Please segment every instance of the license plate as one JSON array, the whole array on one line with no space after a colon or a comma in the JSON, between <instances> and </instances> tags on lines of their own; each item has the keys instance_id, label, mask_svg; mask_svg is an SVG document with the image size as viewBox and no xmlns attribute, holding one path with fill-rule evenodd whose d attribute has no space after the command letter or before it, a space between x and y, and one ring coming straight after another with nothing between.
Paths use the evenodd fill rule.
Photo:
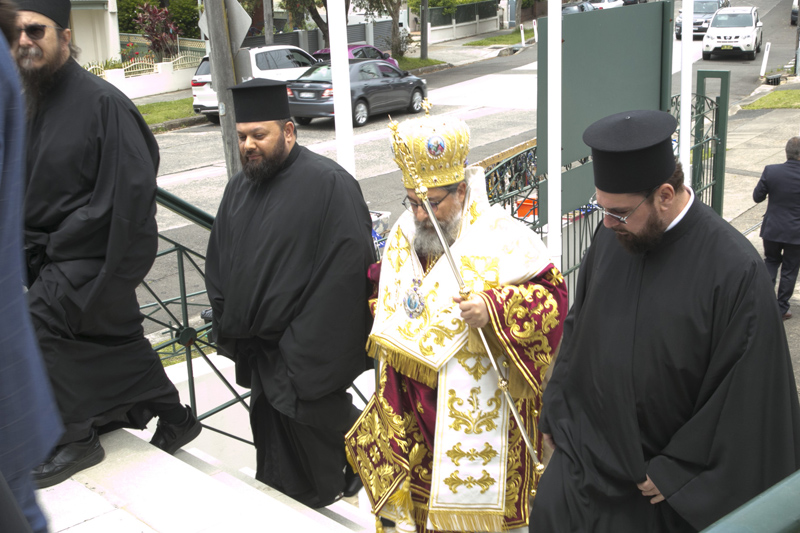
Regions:
<instances>
[{"instance_id":1,"label":"license plate","mask_svg":"<svg viewBox=\"0 0 800 533\"><path fill-rule=\"evenodd\" d=\"M733 46L729 45L728 45L721 46L721 49L724 50L732 50L733 48Z\"/></svg>"},{"instance_id":2,"label":"license plate","mask_svg":"<svg viewBox=\"0 0 800 533\"><path fill-rule=\"evenodd\" d=\"M312 92L300 92L299 95L300 98L314 98L314 93Z\"/></svg>"}]
</instances>

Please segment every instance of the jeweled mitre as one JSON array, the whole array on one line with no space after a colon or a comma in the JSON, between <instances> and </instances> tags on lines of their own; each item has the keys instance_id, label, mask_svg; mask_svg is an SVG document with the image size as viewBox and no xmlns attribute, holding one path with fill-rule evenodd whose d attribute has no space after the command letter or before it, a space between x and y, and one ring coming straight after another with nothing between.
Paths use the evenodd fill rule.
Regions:
<instances>
[{"instance_id":1,"label":"jeweled mitre","mask_svg":"<svg viewBox=\"0 0 800 533\"><path fill-rule=\"evenodd\" d=\"M436 117L427 115L401 123L393 122L389 126L392 131L392 145L395 161L403 173L403 183L405 188L413 189L417 187L415 177L419 177L423 185L429 188L441 187L463 181L466 158L469 148L469 129L466 123L459 119L451 117Z\"/></svg>"}]
</instances>

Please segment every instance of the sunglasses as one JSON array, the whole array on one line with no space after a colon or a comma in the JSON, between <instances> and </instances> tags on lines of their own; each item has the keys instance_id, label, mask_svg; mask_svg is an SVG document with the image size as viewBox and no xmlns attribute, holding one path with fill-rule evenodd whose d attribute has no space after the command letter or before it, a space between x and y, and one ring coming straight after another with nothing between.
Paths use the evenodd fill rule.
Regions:
<instances>
[{"instance_id":1,"label":"sunglasses","mask_svg":"<svg viewBox=\"0 0 800 533\"><path fill-rule=\"evenodd\" d=\"M34 41L37 41L44 37L47 28L61 29L56 26L51 26L39 24L30 24L18 29L26 34L27 34L28 38Z\"/></svg>"}]
</instances>

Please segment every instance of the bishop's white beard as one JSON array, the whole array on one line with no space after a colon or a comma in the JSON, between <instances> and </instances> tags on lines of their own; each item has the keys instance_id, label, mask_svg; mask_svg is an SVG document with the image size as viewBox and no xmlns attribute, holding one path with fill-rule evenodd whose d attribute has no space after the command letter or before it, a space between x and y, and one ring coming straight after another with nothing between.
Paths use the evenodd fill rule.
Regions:
<instances>
[{"instance_id":1,"label":"bishop's white beard","mask_svg":"<svg viewBox=\"0 0 800 533\"><path fill-rule=\"evenodd\" d=\"M437 257L443 254L444 250L430 219L426 219L422 222L415 218L416 231L413 244L416 251L419 257ZM461 226L461 219L463 211L463 205L462 208L454 211L447 219L438 221L442 232L449 245L453 244L458 236Z\"/></svg>"}]
</instances>

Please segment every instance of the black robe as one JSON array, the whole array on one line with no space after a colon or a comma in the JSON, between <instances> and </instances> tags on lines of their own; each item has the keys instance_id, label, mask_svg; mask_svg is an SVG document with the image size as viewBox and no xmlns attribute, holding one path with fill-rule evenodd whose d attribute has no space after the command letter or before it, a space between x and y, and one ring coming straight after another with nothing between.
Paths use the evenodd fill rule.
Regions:
<instances>
[{"instance_id":1,"label":"black robe","mask_svg":"<svg viewBox=\"0 0 800 533\"><path fill-rule=\"evenodd\" d=\"M745 237L696 199L683 220L667 232L659 246L646 254L631 255L619 245L612 230L600 226L581 266L575 302L566 320L563 344L544 398L540 430L553 435L557 448L540 483L532 512L531 532L625 532L690 531L702 529L800 468L800 412L788 346L773 289L761 258ZM667 500L654 506L636 487L649 476Z\"/></svg>"},{"instance_id":2,"label":"black robe","mask_svg":"<svg viewBox=\"0 0 800 533\"><path fill-rule=\"evenodd\" d=\"M155 217L156 174L159 160L157 142L134 105L127 97L110 84L88 72L71 59L57 72L54 85L45 95L28 125L28 137L25 203L25 243L28 266L29 289L28 297L33 323L66 430L61 442L66 443L85 437L91 426L144 428L157 407L177 403L180 399L143 331L141 314L135 292L156 258L158 233Z\"/></svg>"},{"instance_id":3,"label":"black robe","mask_svg":"<svg viewBox=\"0 0 800 533\"><path fill-rule=\"evenodd\" d=\"M267 182L255 184L239 173L228 182L211 234L206 263L206 283L213 310L213 328L218 347L236 361L237 383L252 388L251 419L258 459L256 478L308 505L317 506L330 502L343 489L344 435L357 417L346 389L366 367L365 345L371 322L368 306L367 266L375 260L371 237L371 220L358 183L336 163L295 144L277 175Z\"/></svg>"}]
</instances>

